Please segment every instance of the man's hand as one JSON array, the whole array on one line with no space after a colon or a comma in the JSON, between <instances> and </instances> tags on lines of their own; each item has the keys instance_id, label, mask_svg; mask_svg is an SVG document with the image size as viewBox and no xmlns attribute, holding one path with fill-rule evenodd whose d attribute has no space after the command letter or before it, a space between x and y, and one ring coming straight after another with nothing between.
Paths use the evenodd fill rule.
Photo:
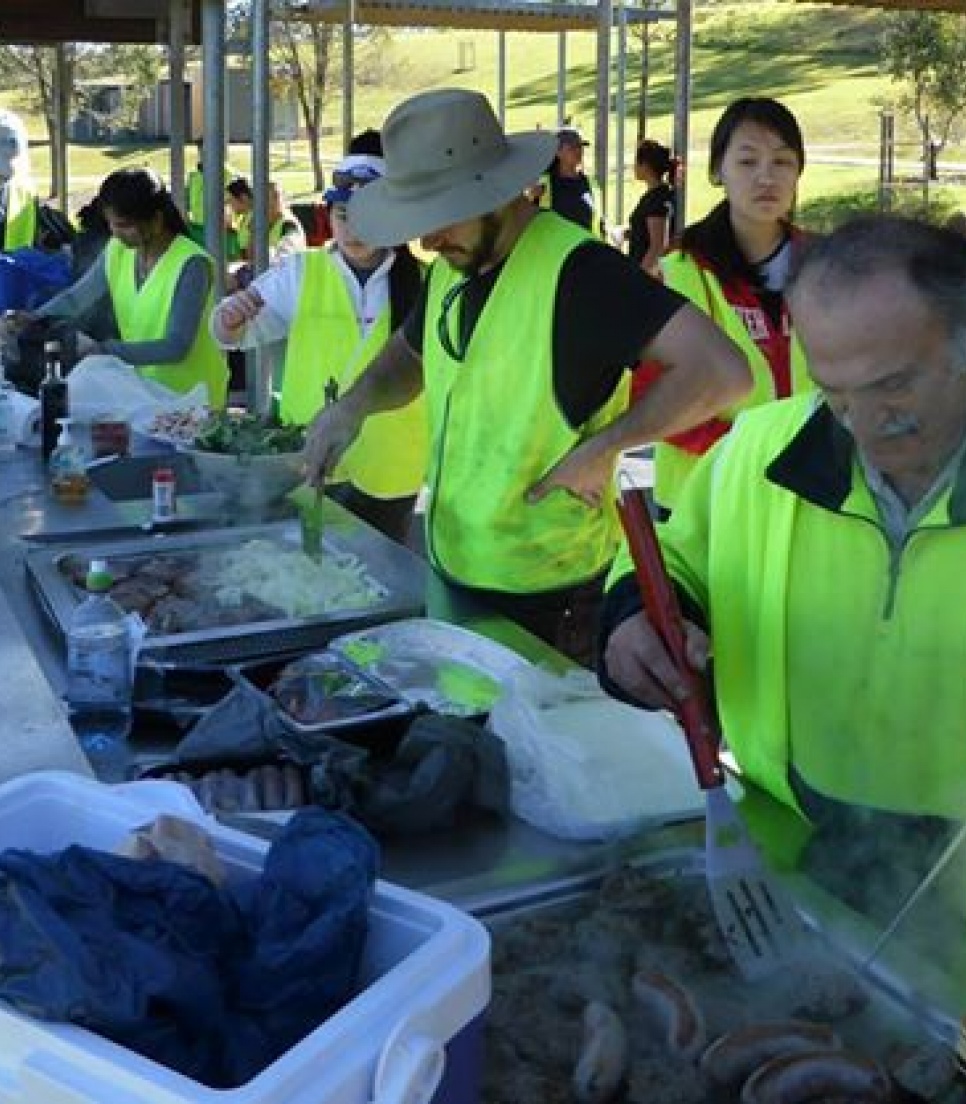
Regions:
<instances>
[{"instance_id":1,"label":"man's hand","mask_svg":"<svg viewBox=\"0 0 966 1104\"><path fill-rule=\"evenodd\" d=\"M554 490L561 489L579 499L591 508L600 508L605 496L612 493L615 462L615 457L612 452L600 449L592 438L576 447L544 475L527 493L527 501L532 504L540 501Z\"/></svg>"},{"instance_id":2,"label":"man's hand","mask_svg":"<svg viewBox=\"0 0 966 1104\"><path fill-rule=\"evenodd\" d=\"M626 694L650 708L662 708L674 712L677 704L689 696L689 685L679 674L659 635L642 611L622 622L612 633L605 648L604 660L607 674ZM692 623L685 621L687 659L690 665L699 673L705 670L710 652L709 638L705 632Z\"/></svg>"},{"instance_id":3,"label":"man's hand","mask_svg":"<svg viewBox=\"0 0 966 1104\"><path fill-rule=\"evenodd\" d=\"M0 332L5 336L13 337L17 336L31 324L38 320L38 315L30 311L17 309L4 310L0 319Z\"/></svg>"},{"instance_id":4,"label":"man's hand","mask_svg":"<svg viewBox=\"0 0 966 1104\"><path fill-rule=\"evenodd\" d=\"M359 412L348 398L321 409L308 427L303 458L303 468L307 482L315 486L323 485L326 477L335 467L340 459L356 438L365 419L365 415Z\"/></svg>"}]
</instances>

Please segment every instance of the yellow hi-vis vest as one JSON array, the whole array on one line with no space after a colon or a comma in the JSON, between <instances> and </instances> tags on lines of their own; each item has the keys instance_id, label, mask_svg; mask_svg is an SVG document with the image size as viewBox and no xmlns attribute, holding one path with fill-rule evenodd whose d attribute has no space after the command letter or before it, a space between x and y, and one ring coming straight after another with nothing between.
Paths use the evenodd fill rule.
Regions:
<instances>
[{"instance_id":1,"label":"yellow hi-vis vest","mask_svg":"<svg viewBox=\"0 0 966 1104\"><path fill-rule=\"evenodd\" d=\"M768 361L736 309L726 298L720 282L714 274L703 268L689 255L679 250L661 257L660 264L664 283L687 298L713 320L739 347L747 358L752 371L753 389L739 402L718 415L720 419L731 422L742 411L776 399L773 376ZM657 442L655 446L655 499L666 509L674 509L684 483L700 457L669 442ZM791 340L792 394L815 389L808 374L805 356L797 336L793 332Z\"/></svg>"},{"instance_id":2,"label":"yellow hi-vis vest","mask_svg":"<svg viewBox=\"0 0 966 1104\"><path fill-rule=\"evenodd\" d=\"M581 442L627 410L628 386L624 380L604 407L584 426L572 429L557 405L553 377L553 332L557 283L563 264L572 251L591 239L587 232L550 211L534 217L510 253L479 318L463 362L452 359L440 344L437 325L445 295L464 277L445 262L435 261L430 276L422 352L431 435L427 544L432 559L443 574L464 585L513 593L532 593L566 587L589 579L607 567L617 546L618 529L613 505L594 510L560 489L534 505L525 501L528 489ZM450 330L455 333L458 302L451 304Z\"/></svg>"},{"instance_id":3,"label":"yellow hi-vis vest","mask_svg":"<svg viewBox=\"0 0 966 1104\"><path fill-rule=\"evenodd\" d=\"M30 188L15 178L11 178L7 185L7 207L6 220L2 245L2 252L33 246L35 241L37 221L36 197Z\"/></svg>"},{"instance_id":4,"label":"yellow hi-vis vest","mask_svg":"<svg viewBox=\"0 0 966 1104\"><path fill-rule=\"evenodd\" d=\"M251 244L254 218L252 213L245 212L237 217L234 227L237 247L241 255L245 255L250 250ZM281 215L270 225L268 233L268 243L270 248L277 247L282 237L285 224L285 215Z\"/></svg>"},{"instance_id":5,"label":"yellow hi-vis vest","mask_svg":"<svg viewBox=\"0 0 966 1104\"><path fill-rule=\"evenodd\" d=\"M326 248L308 249L303 256L303 276L299 299L288 338L279 412L284 421L306 425L324 405L325 388L330 378L335 379L340 394L346 392L390 337L390 312L388 304L365 338L361 334L355 307L343 277ZM425 399L421 395L402 408L370 416L332 476L333 481L348 481L368 495L385 499L416 494L422 485L427 464L428 436Z\"/></svg>"},{"instance_id":6,"label":"yellow hi-vis vest","mask_svg":"<svg viewBox=\"0 0 966 1104\"><path fill-rule=\"evenodd\" d=\"M111 239L105 250L105 267L115 316L121 338L124 342L143 342L161 339L165 336L171 304L182 268L188 258L199 255L207 258L207 254L186 236L177 235L138 289L136 278L136 250L126 247L116 238ZM213 305L213 296L210 290L196 337L186 357L181 362L137 367L139 373L177 392L186 392L199 383L207 385L209 405L218 408L223 407L226 399L228 372L224 357L209 333L208 323Z\"/></svg>"},{"instance_id":7,"label":"yellow hi-vis vest","mask_svg":"<svg viewBox=\"0 0 966 1104\"><path fill-rule=\"evenodd\" d=\"M840 801L898 812L966 818L966 678L966 574L966 474L960 472L956 493L944 493L898 551L890 548L859 464L853 459L845 497L839 504L814 502L769 477L768 469L810 419L823 416L817 396L803 395L750 411L696 468L661 538L670 573L708 615L714 652L716 694L724 736L746 775L786 804L797 807L787 776L790 762L813 789ZM616 558L610 581L632 570L626 547ZM834 463L827 451L804 462L813 466Z\"/></svg>"},{"instance_id":8,"label":"yellow hi-vis vest","mask_svg":"<svg viewBox=\"0 0 966 1104\"><path fill-rule=\"evenodd\" d=\"M186 187L186 204L188 221L200 226L204 223L204 179L202 171L197 168L189 172Z\"/></svg>"}]
</instances>

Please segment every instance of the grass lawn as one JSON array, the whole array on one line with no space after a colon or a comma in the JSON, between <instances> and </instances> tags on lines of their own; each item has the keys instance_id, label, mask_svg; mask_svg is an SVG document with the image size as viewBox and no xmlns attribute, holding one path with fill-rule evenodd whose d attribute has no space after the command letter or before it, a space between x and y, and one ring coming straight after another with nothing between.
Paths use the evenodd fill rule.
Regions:
<instances>
[{"instance_id":1,"label":"grass lawn","mask_svg":"<svg viewBox=\"0 0 966 1104\"><path fill-rule=\"evenodd\" d=\"M876 40L884 17L877 11L837 9L782 0L757 0L753 3L716 4L698 10L695 18L692 77L691 146L688 183L688 218L698 217L715 202L719 193L706 182L706 148L711 129L726 104L741 95L773 95L783 100L799 117L810 158L802 183L799 210L804 220L822 226L852 205L867 205L875 199L880 105L895 94L894 85L877 70ZM498 82L498 39L495 32L394 30L390 42L357 42L356 127L378 126L392 105L418 89L453 86L478 88L496 101ZM512 130L556 126L558 37L554 34L507 34L507 126ZM165 145L70 146L71 206L76 207L93 193L102 177L119 166L150 164L166 175L169 156ZM592 133L596 98L596 35L584 32L568 34L566 114ZM658 24L651 48L648 135L666 142L671 138L673 102L673 24ZM311 194L312 179L306 142L274 143L271 170L294 199ZM335 84L326 110L323 160L329 164L340 154L341 101L336 60ZM41 120L29 117L34 173L40 182L49 178L49 155ZM627 69L627 105L634 114L641 46L630 33ZM896 123L904 145L896 155L915 163L919 144L910 123ZM940 209L966 205L966 187L943 188ZM637 117L630 117L625 126L625 165L632 165ZM244 172L251 162L248 147L231 146L228 160ZM629 169L625 175L624 212L636 201L638 190ZM472 68L458 71L461 44L470 44L474 59ZM0 92L0 103L18 108L14 94ZM947 159L966 159L963 148L952 148ZM609 191L613 216L617 191L612 180Z\"/></svg>"}]
</instances>

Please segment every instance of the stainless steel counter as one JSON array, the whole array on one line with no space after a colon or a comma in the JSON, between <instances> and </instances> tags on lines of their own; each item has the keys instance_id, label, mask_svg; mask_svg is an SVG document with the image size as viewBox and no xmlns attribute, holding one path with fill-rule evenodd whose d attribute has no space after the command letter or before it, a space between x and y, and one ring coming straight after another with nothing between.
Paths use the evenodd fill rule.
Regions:
<instances>
[{"instance_id":1,"label":"stainless steel counter","mask_svg":"<svg viewBox=\"0 0 966 1104\"><path fill-rule=\"evenodd\" d=\"M38 723L52 725L63 735L66 724L61 700L64 690L64 648L28 587L23 564L27 550L38 542L56 540L66 545L91 542L99 534L110 534L112 541L124 535L143 541L145 535L136 517L126 527L114 504L93 488L85 505L68 508L50 499L37 455L23 453L0 468L0 584L10 606L4 652L35 671L29 694L30 708ZM453 832L409 841L388 842L384 849L384 877L465 903L495 900L518 887L565 876L602 871L626 852L626 847L568 843L551 838L514 819L507 823L480 815ZM426 576L426 615L473 629L510 647L528 659L558 672L567 668L569 662L519 626L482 608L465 594L455 591L414 558L414 567ZM62 765L83 769L84 762L73 745ZM0 746L6 741L9 715L0 716ZM364 529L363 523L352 518L347 523Z\"/></svg>"},{"instance_id":2,"label":"stainless steel counter","mask_svg":"<svg viewBox=\"0 0 966 1104\"><path fill-rule=\"evenodd\" d=\"M67 724L61 698L64 687L63 647L28 588L23 565L25 551L37 540L90 543L92 533L145 538L135 512L120 516L114 504L94 490L83 507L64 507L50 501L37 456L22 454L0 463L0 656L4 681L0 690L0 777L49 766L85 771L86 765ZM382 876L484 913L517 898L536 899L571 880L599 876L624 860L656 853L692 852L703 844L702 822L663 826L614 844L580 844L553 839L515 819L506 822L480 815L445 833L385 843ZM878 926L830 898L811 880L795 871L803 825L760 794L753 802L772 828L757 834L789 877L797 899L820 926L855 948L856 959L873 942ZM439 579L419 560L418 568L426 578L425 602L427 615L472 629L510 647L532 661L558 671L566 669L568 662L521 628L483 608ZM966 988L966 961L949 970L943 956L926 964L920 959L889 975L919 979L902 993L953 1015ZM899 940L886 958L890 964L903 963L903 949ZM744 802L746 818L754 811Z\"/></svg>"}]
</instances>

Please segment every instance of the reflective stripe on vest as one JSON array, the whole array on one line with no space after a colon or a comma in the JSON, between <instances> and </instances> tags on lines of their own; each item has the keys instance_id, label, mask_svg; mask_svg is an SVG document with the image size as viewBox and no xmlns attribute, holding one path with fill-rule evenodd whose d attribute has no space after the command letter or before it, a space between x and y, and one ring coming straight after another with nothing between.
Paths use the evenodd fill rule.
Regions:
<instances>
[{"instance_id":1,"label":"reflective stripe on vest","mask_svg":"<svg viewBox=\"0 0 966 1104\"><path fill-rule=\"evenodd\" d=\"M178 234L159 259L139 289L136 280L136 250L126 247L116 238L111 239L105 250L105 270L121 339L126 342L144 342L162 339L166 333L171 305L184 263L191 257L200 255L211 261L205 252L187 237ZM193 344L181 362L137 367L138 373L180 393L189 391L199 382L207 386L209 404L214 407L223 407L226 398L228 373L224 357L209 333L208 322L212 307L211 290Z\"/></svg>"},{"instance_id":2,"label":"reflective stripe on vest","mask_svg":"<svg viewBox=\"0 0 966 1104\"><path fill-rule=\"evenodd\" d=\"M310 249L303 256L303 275L298 304L289 333L280 405L282 420L306 425L323 405L325 388L331 377L337 382L340 395L350 387L390 336L390 312L388 304L366 338L362 338L354 303L343 276L326 249ZM401 409L370 416L333 474L333 481L347 480L367 494L383 499L415 494L423 484L428 446L425 399L421 396Z\"/></svg>"},{"instance_id":3,"label":"reflective stripe on vest","mask_svg":"<svg viewBox=\"0 0 966 1104\"><path fill-rule=\"evenodd\" d=\"M5 252L21 248L32 247L35 242L37 223L36 197L30 188L13 178L7 184L7 213L2 247Z\"/></svg>"},{"instance_id":4,"label":"reflective stripe on vest","mask_svg":"<svg viewBox=\"0 0 966 1104\"><path fill-rule=\"evenodd\" d=\"M739 402L717 416L730 422L742 411L774 400L777 396L772 368L761 343L775 337L774 326L762 309L756 313L737 307L730 302L718 278L687 254L677 251L660 258L660 265L665 284L686 297L713 320L739 347L748 359L753 378L752 391ZM664 507L673 510L685 480L697 462L698 456L668 441L655 444L655 498ZM792 332L790 356L791 393L796 394L815 389L809 376L804 353L796 335Z\"/></svg>"},{"instance_id":5,"label":"reflective stripe on vest","mask_svg":"<svg viewBox=\"0 0 966 1104\"><path fill-rule=\"evenodd\" d=\"M581 442L626 410L628 387L625 379L599 414L578 431L571 428L558 408L553 385L553 330L557 282L567 256L591 237L574 224L548 211L533 218L509 256L477 322L463 362L451 359L440 345L437 329L442 299L463 276L440 260L431 269L423 343L423 364L432 439L430 458L430 500L427 528L430 555L443 573L466 585L524 594L559 588L591 578L606 567L617 545L617 522L611 503L603 510L593 510L563 491L554 491L539 503L528 504L525 493L545 472Z\"/></svg>"}]
</instances>

